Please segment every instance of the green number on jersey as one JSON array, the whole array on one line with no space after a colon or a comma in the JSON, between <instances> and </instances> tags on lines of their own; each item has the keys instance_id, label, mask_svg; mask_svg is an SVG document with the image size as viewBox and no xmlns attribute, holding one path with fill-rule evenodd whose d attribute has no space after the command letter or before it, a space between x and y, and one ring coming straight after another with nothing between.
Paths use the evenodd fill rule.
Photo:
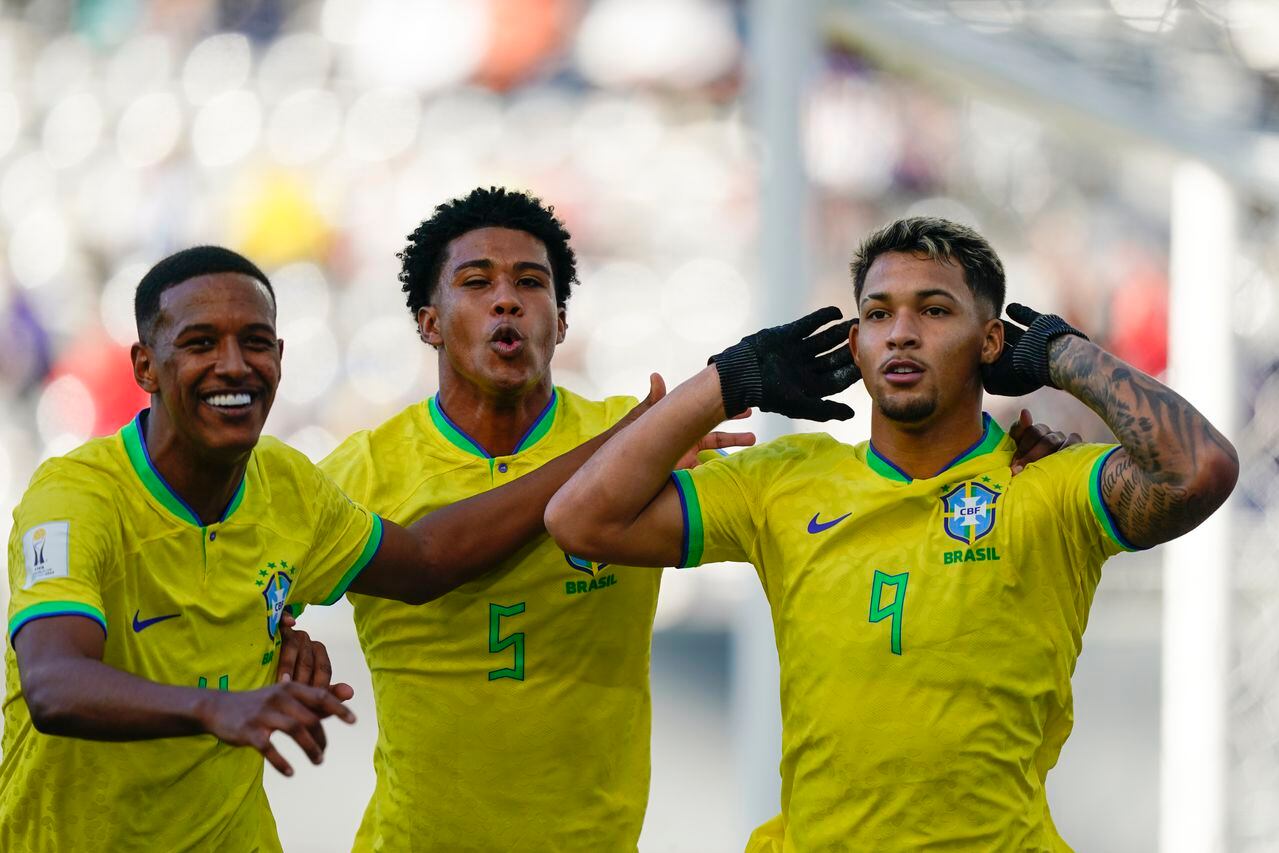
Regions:
<instances>
[{"instance_id":1,"label":"green number on jersey","mask_svg":"<svg viewBox=\"0 0 1279 853\"><path fill-rule=\"evenodd\" d=\"M514 645L514 666L488 672L488 681L506 678L524 681L525 637L523 632L514 633L504 638L501 637L500 621L502 617L511 617L525 612L525 603L521 602L510 606L503 606L490 603L489 638L489 652L493 654L499 653Z\"/></svg>"},{"instance_id":2,"label":"green number on jersey","mask_svg":"<svg viewBox=\"0 0 1279 853\"><path fill-rule=\"evenodd\" d=\"M876 623L891 616L891 632L890 647L893 654L902 655L901 637L905 598L909 572L893 575L876 570L874 574L870 600L869 622ZM884 587L894 587L893 601L887 607L881 606Z\"/></svg>"},{"instance_id":3,"label":"green number on jersey","mask_svg":"<svg viewBox=\"0 0 1279 853\"><path fill-rule=\"evenodd\" d=\"M219 677L218 689L222 691L229 691L229 676L224 674ZM208 688L208 683L207 678L204 676L199 676L197 686L200 688Z\"/></svg>"}]
</instances>

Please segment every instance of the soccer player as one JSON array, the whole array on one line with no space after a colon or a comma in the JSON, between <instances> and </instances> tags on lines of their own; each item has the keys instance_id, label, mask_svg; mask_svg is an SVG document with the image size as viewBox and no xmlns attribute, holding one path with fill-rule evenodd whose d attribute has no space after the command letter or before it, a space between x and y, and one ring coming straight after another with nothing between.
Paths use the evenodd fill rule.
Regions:
<instances>
[{"instance_id":1,"label":"soccer player","mask_svg":"<svg viewBox=\"0 0 1279 853\"><path fill-rule=\"evenodd\" d=\"M358 635L372 675L380 731L375 754L376 787L356 839L356 849L611 851L636 848L648 796L650 730L649 654L660 575L648 569L584 560L540 535L488 575L419 608L352 592ZM410 519L518 478L609 427L634 404L630 398L586 399L552 383L550 361L567 328L567 302L576 277L575 256L563 225L535 197L501 189L481 189L442 205L410 235L400 279L422 340L437 350L440 391L370 431L355 433L320 465L355 500L390 520ZM1022 433L1029 459L1055 450L1064 439L1038 426ZM725 437L720 446L748 440ZM672 466L692 463L675 455Z\"/></svg>"},{"instance_id":2,"label":"soccer player","mask_svg":"<svg viewBox=\"0 0 1279 853\"><path fill-rule=\"evenodd\" d=\"M250 261L225 249L201 246L161 260L140 282L135 303L140 342L132 350L135 379L151 396L151 406L121 431L40 465L17 509L9 547L10 589L3 761L0 765L0 849L12 851L63 849L280 849L262 784L263 756L286 775L292 770L268 739L276 730L291 736L316 764L326 744L320 720L333 715L352 723L345 684L326 689L297 681L275 684L281 618L286 604L330 604L349 590L420 604L484 572L542 528L542 511L549 496L604 437L554 461L519 482L436 513L405 530L353 503L301 454L270 438L259 438L280 378L282 344L275 335L275 300L268 280Z\"/></svg>"},{"instance_id":3,"label":"soccer player","mask_svg":"<svg viewBox=\"0 0 1279 853\"><path fill-rule=\"evenodd\" d=\"M1067 850L1051 821L1043 784L1072 726L1071 678L1102 563L1118 551L1155 546L1195 527L1226 499L1238 475L1237 455L1228 441L1177 393L1107 353L1059 318L1010 304L1008 314L1026 328L999 321L1005 290L1003 267L991 246L973 230L944 220L916 217L893 223L866 239L852 264L859 318L846 345L815 363L833 371L851 350L873 402L870 442L848 447L823 434L789 436L671 476L671 463L689 436L750 404L786 414L849 416L851 412L821 397L830 391L820 373L796 370L786 354L800 347L821 352L837 343L827 334L806 338L838 309L744 339L672 393L594 456L552 500L546 527L564 548L588 558L654 566L728 560L753 562L771 604L780 662L783 726L782 813L753 834L748 850ZM1119 445L1074 445L1011 476L1012 441L982 409L982 379L993 393L1022 393L1044 385L1062 389L1098 412L1119 439Z\"/></svg>"}]
</instances>

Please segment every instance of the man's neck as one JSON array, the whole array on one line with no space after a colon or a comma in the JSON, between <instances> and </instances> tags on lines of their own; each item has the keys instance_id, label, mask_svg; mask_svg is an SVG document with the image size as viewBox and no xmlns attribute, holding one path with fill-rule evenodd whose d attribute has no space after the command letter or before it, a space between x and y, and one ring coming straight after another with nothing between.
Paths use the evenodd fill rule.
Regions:
<instances>
[{"instance_id":1,"label":"man's neck","mask_svg":"<svg viewBox=\"0 0 1279 853\"><path fill-rule=\"evenodd\" d=\"M219 521L243 480L249 454L232 462L212 458L193 449L173 428L162 408L154 402L145 420L143 432L148 454L153 465L173 491L196 513L201 524L206 525Z\"/></svg>"},{"instance_id":2,"label":"man's neck","mask_svg":"<svg viewBox=\"0 0 1279 853\"><path fill-rule=\"evenodd\" d=\"M934 477L958 457L981 440L984 430L984 420L979 401L975 407L958 412L949 417L937 416L921 424L903 424L888 418L876 408L872 411L871 441L876 451L913 479L924 479Z\"/></svg>"},{"instance_id":3,"label":"man's neck","mask_svg":"<svg viewBox=\"0 0 1279 853\"><path fill-rule=\"evenodd\" d=\"M441 371L439 402L449 419L491 456L511 455L551 401L554 388L549 372L532 388L509 394L495 394L451 373Z\"/></svg>"}]
</instances>

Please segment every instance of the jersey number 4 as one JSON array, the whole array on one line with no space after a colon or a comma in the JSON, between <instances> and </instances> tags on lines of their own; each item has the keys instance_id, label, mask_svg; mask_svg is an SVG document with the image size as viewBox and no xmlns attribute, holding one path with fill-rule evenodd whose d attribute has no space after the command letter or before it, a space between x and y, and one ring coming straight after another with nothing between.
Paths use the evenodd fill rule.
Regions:
<instances>
[{"instance_id":1,"label":"jersey number 4","mask_svg":"<svg viewBox=\"0 0 1279 853\"><path fill-rule=\"evenodd\" d=\"M494 655L514 646L514 666L488 671L488 681L508 678L523 681L525 670L525 634L521 632L514 633L505 637L501 636L501 621L503 617L512 617L525 612L525 602L507 606L490 603L489 634L489 652Z\"/></svg>"},{"instance_id":2,"label":"jersey number 4","mask_svg":"<svg viewBox=\"0 0 1279 853\"><path fill-rule=\"evenodd\" d=\"M891 617L890 651L897 655L902 655L902 626L904 618L904 608L909 572L893 575L876 570L874 573L870 598L869 623L876 623ZM893 596L891 602L886 606L882 603L886 587L893 587Z\"/></svg>"}]
</instances>

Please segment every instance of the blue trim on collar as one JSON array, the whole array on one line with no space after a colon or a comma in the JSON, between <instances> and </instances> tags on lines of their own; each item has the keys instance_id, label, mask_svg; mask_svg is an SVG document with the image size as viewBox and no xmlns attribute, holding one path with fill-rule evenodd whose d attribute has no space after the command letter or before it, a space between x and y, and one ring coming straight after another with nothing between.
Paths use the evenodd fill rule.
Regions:
<instances>
[{"instance_id":1,"label":"blue trim on collar","mask_svg":"<svg viewBox=\"0 0 1279 853\"><path fill-rule=\"evenodd\" d=\"M517 443L510 455L514 456L528 449L525 445L529 438L542 427L547 417L554 414L559 396L557 388L553 387L551 395L547 403ZM468 434L455 422L448 416L442 404L438 390L433 399L436 410L448 425L457 432L459 436L471 445L484 458L491 460L496 458L490 453L475 439Z\"/></svg>"},{"instance_id":2,"label":"blue trim on collar","mask_svg":"<svg viewBox=\"0 0 1279 853\"><path fill-rule=\"evenodd\" d=\"M992 420L991 416L987 413L983 411L983 430L981 436L970 446L951 460L936 473L933 477L939 476L943 473L963 460L967 456L987 441L989 437Z\"/></svg>"},{"instance_id":3,"label":"blue trim on collar","mask_svg":"<svg viewBox=\"0 0 1279 853\"><path fill-rule=\"evenodd\" d=\"M448 425L458 432L457 433L469 443L486 459L493 459L494 457L477 441L468 434L448 416L442 405L440 398L440 394L438 391L433 397L436 409Z\"/></svg>"},{"instance_id":4,"label":"blue trim on collar","mask_svg":"<svg viewBox=\"0 0 1279 853\"><path fill-rule=\"evenodd\" d=\"M525 443L542 424L545 419L551 414L556 405L558 398L558 389L552 386L552 393L547 403L539 414L517 443L512 455L518 454L526 449Z\"/></svg>"},{"instance_id":5,"label":"blue trim on collar","mask_svg":"<svg viewBox=\"0 0 1279 853\"><path fill-rule=\"evenodd\" d=\"M200 527L207 527L203 519L167 481L155 465L150 455L145 429L145 416L149 416L149 407L140 411L135 417L134 422L143 456L149 468L159 482L169 493L191 516ZM247 466L239 484L231 499L215 523L225 522L228 517L241 503L247 480Z\"/></svg>"},{"instance_id":6,"label":"blue trim on collar","mask_svg":"<svg viewBox=\"0 0 1279 853\"><path fill-rule=\"evenodd\" d=\"M908 483L914 481L911 477L899 467L884 455L877 450L873 444L873 441L868 440L868 444L869 452L873 453L876 459L897 473Z\"/></svg>"},{"instance_id":7,"label":"blue trim on collar","mask_svg":"<svg viewBox=\"0 0 1279 853\"><path fill-rule=\"evenodd\" d=\"M135 424L141 449L148 466L157 479L166 489L169 493L191 516L200 526L204 526L201 517L167 481L155 465L150 455L145 428L145 417L149 415L150 408L146 408L139 412L135 417Z\"/></svg>"},{"instance_id":8,"label":"blue trim on collar","mask_svg":"<svg viewBox=\"0 0 1279 853\"><path fill-rule=\"evenodd\" d=\"M988 413L983 411L983 430L981 436L971 445L953 458L934 474L924 479L932 479L941 475L964 460L972 453L989 440L993 419ZM868 441L869 452L874 454L877 460L896 472L908 483L913 482L915 478L911 477L899 467L875 448L872 441Z\"/></svg>"}]
</instances>

